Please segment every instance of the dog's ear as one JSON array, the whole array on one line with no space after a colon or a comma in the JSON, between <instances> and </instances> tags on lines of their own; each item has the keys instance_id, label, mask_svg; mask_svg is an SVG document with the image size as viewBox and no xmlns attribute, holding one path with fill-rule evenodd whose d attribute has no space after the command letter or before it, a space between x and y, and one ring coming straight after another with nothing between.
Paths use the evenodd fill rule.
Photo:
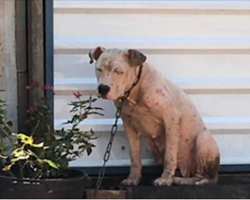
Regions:
<instances>
[{"instance_id":1,"label":"dog's ear","mask_svg":"<svg viewBox=\"0 0 250 200\"><path fill-rule=\"evenodd\" d=\"M129 49L129 50L125 52L125 55L128 59L131 66L138 66L142 64L146 61L147 57L143 54L137 50L133 49Z\"/></svg>"},{"instance_id":2,"label":"dog's ear","mask_svg":"<svg viewBox=\"0 0 250 200\"><path fill-rule=\"evenodd\" d=\"M91 65L94 61L95 60L96 61L99 57L105 50L105 48L103 47L99 47L101 46L97 47L96 48L92 50L91 49L89 53L90 63Z\"/></svg>"}]
</instances>

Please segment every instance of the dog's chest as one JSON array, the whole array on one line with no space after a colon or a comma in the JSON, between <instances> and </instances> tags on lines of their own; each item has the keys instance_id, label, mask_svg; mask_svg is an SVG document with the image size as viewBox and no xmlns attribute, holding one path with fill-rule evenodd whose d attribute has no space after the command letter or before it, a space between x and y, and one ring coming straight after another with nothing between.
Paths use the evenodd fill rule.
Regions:
<instances>
[{"instance_id":1,"label":"dog's chest","mask_svg":"<svg viewBox=\"0 0 250 200\"><path fill-rule=\"evenodd\" d=\"M127 121L129 125L130 125L137 130L136 131L140 133L143 137L150 138L155 138L160 134L164 134L164 132L162 120L160 115L156 112L140 103L136 104L128 103L130 102L125 102L123 107L122 114L122 119Z\"/></svg>"}]
</instances>

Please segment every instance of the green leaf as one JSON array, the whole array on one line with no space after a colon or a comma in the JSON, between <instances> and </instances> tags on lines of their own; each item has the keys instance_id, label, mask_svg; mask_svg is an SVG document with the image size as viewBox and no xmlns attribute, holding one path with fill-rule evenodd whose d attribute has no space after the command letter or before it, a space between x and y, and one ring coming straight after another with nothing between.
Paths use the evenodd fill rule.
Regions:
<instances>
[{"instance_id":1,"label":"green leaf","mask_svg":"<svg viewBox=\"0 0 250 200\"><path fill-rule=\"evenodd\" d=\"M3 137L8 137L9 135L5 128L1 126L0 127L0 135Z\"/></svg>"},{"instance_id":2,"label":"green leaf","mask_svg":"<svg viewBox=\"0 0 250 200\"><path fill-rule=\"evenodd\" d=\"M14 126L13 125L13 122L12 121L8 121L6 124L10 127Z\"/></svg>"},{"instance_id":3,"label":"green leaf","mask_svg":"<svg viewBox=\"0 0 250 200\"><path fill-rule=\"evenodd\" d=\"M19 139L24 140L26 140L30 137L22 133L17 134L13 133L13 135L14 135Z\"/></svg>"},{"instance_id":4,"label":"green leaf","mask_svg":"<svg viewBox=\"0 0 250 200\"><path fill-rule=\"evenodd\" d=\"M99 110L105 111L104 110L104 109L99 107L92 107L92 109Z\"/></svg>"},{"instance_id":5,"label":"green leaf","mask_svg":"<svg viewBox=\"0 0 250 200\"><path fill-rule=\"evenodd\" d=\"M85 144L83 145L78 146L78 149L86 149L86 145Z\"/></svg>"},{"instance_id":6,"label":"green leaf","mask_svg":"<svg viewBox=\"0 0 250 200\"><path fill-rule=\"evenodd\" d=\"M88 115L92 115L93 114L97 115L104 116L104 114L97 112L89 112Z\"/></svg>"},{"instance_id":7,"label":"green leaf","mask_svg":"<svg viewBox=\"0 0 250 200\"><path fill-rule=\"evenodd\" d=\"M47 162L45 163L49 164L49 166L53 167L51 168L59 169L57 165L52 161L47 159L43 159L43 162Z\"/></svg>"},{"instance_id":8,"label":"green leaf","mask_svg":"<svg viewBox=\"0 0 250 200\"><path fill-rule=\"evenodd\" d=\"M20 133L18 134L14 134L17 138L21 140L22 143L26 144L33 145L34 140L33 137L25 135L26 134Z\"/></svg>"},{"instance_id":9,"label":"green leaf","mask_svg":"<svg viewBox=\"0 0 250 200\"><path fill-rule=\"evenodd\" d=\"M94 144L90 143L87 144L91 147L96 147Z\"/></svg>"},{"instance_id":10,"label":"green leaf","mask_svg":"<svg viewBox=\"0 0 250 200\"><path fill-rule=\"evenodd\" d=\"M4 142L0 142L0 150L3 150L5 147L6 146Z\"/></svg>"},{"instance_id":11,"label":"green leaf","mask_svg":"<svg viewBox=\"0 0 250 200\"><path fill-rule=\"evenodd\" d=\"M61 123L64 124L72 124L74 122L71 120L66 121L68 122Z\"/></svg>"},{"instance_id":12,"label":"green leaf","mask_svg":"<svg viewBox=\"0 0 250 200\"><path fill-rule=\"evenodd\" d=\"M38 144L31 144L32 147L35 147L40 148L44 146L44 142L42 142Z\"/></svg>"},{"instance_id":13,"label":"green leaf","mask_svg":"<svg viewBox=\"0 0 250 200\"><path fill-rule=\"evenodd\" d=\"M10 145L6 145L2 150L4 152L8 151L12 148L11 147Z\"/></svg>"},{"instance_id":14,"label":"green leaf","mask_svg":"<svg viewBox=\"0 0 250 200\"><path fill-rule=\"evenodd\" d=\"M12 153L13 156L15 157L26 156L27 155L23 148L19 148L15 149Z\"/></svg>"},{"instance_id":15,"label":"green leaf","mask_svg":"<svg viewBox=\"0 0 250 200\"><path fill-rule=\"evenodd\" d=\"M14 163L20 160L27 160L29 157L29 155L22 155L24 156L20 156L16 158L11 159L11 162Z\"/></svg>"},{"instance_id":16,"label":"green leaf","mask_svg":"<svg viewBox=\"0 0 250 200\"><path fill-rule=\"evenodd\" d=\"M28 152L29 155L34 157L37 158L39 157L33 152L29 149Z\"/></svg>"},{"instance_id":17,"label":"green leaf","mask_svg":"<svg viewBox=\"0 0 250 200\"><path fill-rule=\"evenodd\" d=\"M7 111L5 110L1 110L1 113L5 115L7 114Z\"/></svg>"},{"instance_id":18,"label":"green leaf","mask_svg":"<svg viewBox=\"0 0 250 200\"><path fill-rule=\"evenodd\" d=\"M38 158L36 159L38 160L36 160L39 165L42 165L44 163L42 159Z\"/></svg>"},{"instance_id":19,"label":"green leaf","mask_svg":"<svg viewBox=\"0 0 250 200\"><path fill-rule=\"evenodd\" d=\"M92 152L92 148L90 147L86 149L88 157Z\"/></svg>"}]
</instances>

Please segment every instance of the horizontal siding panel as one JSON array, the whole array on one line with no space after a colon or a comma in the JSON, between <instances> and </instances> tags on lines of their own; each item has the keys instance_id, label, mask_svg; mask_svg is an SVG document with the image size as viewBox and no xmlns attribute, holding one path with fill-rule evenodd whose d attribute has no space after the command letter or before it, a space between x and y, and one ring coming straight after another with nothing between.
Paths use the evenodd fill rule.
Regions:
<instances>
[{"instance_id":1,"label":"horizontal siding panel","mask_svg":"<svg viewBox=\"0 0 250 200\"><path fill-rule=\"evenodd\" d=\"M181 54L186 55L212 55L216 54L225 55L243 55L250 54L250 49L142 49L135 47L131 47L129 48L134 48L146 54L160 54L179 55ZM57 49L53 51L55 55L65 55L72 54L70 55L82 54L88 54L90 49ZM102 46L104 45L99 45Z\"/></svg>"},{"instance_id":2,"label":"horizontal siding panel","mask_svg":"<svg viewBox=\"0 0 250 200\"><path fill-rule=\"evenodd\" d=\"M196 10L200 9L205 10L203 9L210 10L240 10L238 11L250 10L250 4L248 0L243 1L239 0L235 1L226 1L218 0L214 1L198 0L189 1L181 0L175 1L171 0L151 1L141 1L143 0L135 1L128 0L124 1L119 0L107 1L92 1L82 0L78 1L70 0L72 1L58 0L54 0L54 8L56 12L60 9L82 8L86 10L93 9L148 9L178 9L176 10L183 9L196 9Z\"/></svg>"},{"instance_id":3,"label":"horizontal siding panel","mask_svg":"<svg viewBox=\"0 0 250 200\"><path fill-rule=\"evenodd\" d=\"M92 156L90 157L84 158L80 158L76 160L71 162L70 165L72 167L99 167L103 165L102 159L104 158L101 156L96 159ZM248 157L242 157L240 155L236 157L222 157L220 163L223 165L239 165L250 164L250 156ZM131 166L131 163L129 158L125 159L120 159L119 160L120 156L115 157L117 158L110 158L107 164L105 165L108 167L119 167L117 166L123 167L127 167ZM157 166L157 164L154 159L150 158L146 159L142 159L142 165L145 166Z\"/></svg>"},{"instance_id":4,"label":"horizontal siding panel","mask_svg":"<svg viewBox=\"0 0 250 200\"><path fill-rule=\"evenodd\" d=\"M167 55L169 54L155 55L147 54L147 51L145 54L147 57L147 62L152 64L155 67L163 74L168 78L181 77L205 77L203 78L210 77L220 78L229 77L234 77L241 78L250 77L246 72L248 72L250 68L249 63L250 55L182 55L184 54L176 55ZM94 64L89 64L89 57L86 53L82 55L54 55L54 72L55 78L91 78L95 77L95 68Z\"/></svg>"},{"instance_id":5,"label":"horizontal siding panel","mask_svg":"<svg viewBox=\"0 0 250 200\"><path fill-rule=\"evenodd\" d=\"M248 52L250 44L250 38L223 38L199 38L195 39L189 38L123 38L121 37L116 39L112 37L102 38L104 37L88 38L60 38L58 37L55 41L55 52L63 52L63 50L68 51L88 51L98 46L103 46L107 48L126 48L124 49L134 48L144 50L151 51L182 50L201 50L199 49L208 50L245 50ZM250 26L249 31L250 33Z\"/></svg>"},{"instance_id":6,"label":"horizontal siding panel","mask_svg":"<svg viewBox=\"0 0 250 200\"><path fill-rule=\"evenodd\" d=\"M250 15L214 15L204 14L199 16L195 15L174 14L170 15L160 15L156 14L152 15L143 15L139 14L127 15L122 15L118 14L81 14L67 15L69 14L54 15L54 22L57 24L63 24L54 28L54 33L56 41L62 38L87 38L91 37L96 38L109 38L112 42L112 38L127 38L125 37L134 38L132 37L138 38L142 37L147 38L167 38L172 37L187 38L191 37L195 38L199 37L208 38L238 38L242 37L242 39L249 37L250 27ZM239 24L244 24L244 26L239 26ZM73 23L71 22L81 22L79 23ZM57 44L55 48L59 48ZM90 27L92 28L85 28Z\"/></svg>"},{"instance_id":7,"label":"horizontal siding panel","mask_svg":"<svg viewBox=\"0 0 250 200\"><path fill-rule=\"evenodd\" d=\"M188 95L197 108L202 117L249 117L250 105L250 94L239 95L237 94L224 95L220 94L211 94L207 95ZM55 99L56 102L54 112L56 119L69 119L69 112L71 108L68 104L74 99L73 95L69 96L56 96ZM105 115L103 116L90 116L90 118L114 118L116 110L113 101L108 100L98 99L94 105L98 107L101 107L105 110L101 112ZM88 99L88 96L84 96L83 100L84 99Z\"/></svg>"},{"instance_id":8,"label":"horizontal siding panel","mask_svg":"<svg viewBox=\"0 0 250 200\"><path fill-rule=\"evenodd\" d=\"M115 137L109 161L108 160L107 166L128 166L130 165L129 154L129 148L128 141L125 135L123 134L117 134ZM74 162L71 163L72 166L101 166L103 161L103 153L105 150L109 139L110 138L105 135L100 133L98 135L97 133L98 139L92 142L99 148L94 148L92 153L89 157L86 155L78 159ZM141 149L141 153L142 161L144 165L150 165L154 163L152 159L153 155L152 152L148 152L146 149L147 146L144 140L142 142Z\"/></svg>"},{"instance_id":9,"label":"horizontal siding panel","mask_svg":"<svg viewBox=\"0 0 250 200\"><path fill-rule=\"evenodd\" d=\"M242 134L241 135L239 131L237 134L218 134L214 135L215 140L217 141L220 147L221 159L221 164L250 164L250 152L245 150L249 148L250 132ZM107 164L107 166L130 166L129 152L129 148L128 141L125 135L117 134L114 141L110 159ZM71 163L71 166L101 166L103 163L103 152L105 151L109 138L102 134L99 134L97 140L93 142L98 148L94 148L92 153L89 157L86 155L82 157ZM152 152L148 152L146 149L147 145L143 140L141 149L142 155L142 160L143 166L155 165L156 164L152 157L153 157ZM241 145L234 145L239 144Z\"/></svg>"},{"instance_id":10,"label":"horizontal siding panel","mask_svg":"<svg viewBox=\"0 0 250 200\"><path fill-rule=\"evenodd\" d=\"M250 93L250 77L240 78L203 78L172 78L171 80L188 94L206 94L221 93L227 94ZM84 94L96 94L97 83L96 78L86 78L82 79L78 78L74 79L66 78L56 78L55 81L55 95L71 95L73 91L80 91Z\"/></svg>"},{"instance_id":11,"label":"horizontal siding panel","mask_svg":"<svg viewBox=\"0 0 250 200\"><path fill-rule=\"evenodd\" d=\"M213 130L219 131L220 130L228 130L232 129L239 130L249 130L250 128L250 117L203 117L203 119L208 129ZM90 130L92 127L94 131L101 132L106 132L110 131L115 119L110 118L110 119L105 118L103 119L94 118L92 119L87 119L81 123L82 124L78 126L83 130ZM64 120L56 119L55 121L55 125L57 128L64 127L68 128L71 125L62 125L62 123L66 121ZM118 131L124 131L121 120L119 120Z\"/></svg>"},{"instance_id":12,"label":"horizontal siding panel","mask_svg":"<svg viewBox=\"0 0 250 200\"><path fill-rule=\"evenodd\" d=\"M54 115L55 119L60 119L64 120L69 119L71 107L68 105L71 101L75 100L75 98L72 93L70 96L57 96L57 94L54 98L54 100L56 103L54 106ZM89 118L113 118L115 115L115 106L113 102L108 100L99 99L94 103L95 107L100 107L104 109L104 111L100 111L104 114L104 116L94 115L89 116ZM87 99L90 97L88 96L83 96L82 100L83 99ZM95 96L92 97L95 98Z\"/></svg>"}]
</instances>

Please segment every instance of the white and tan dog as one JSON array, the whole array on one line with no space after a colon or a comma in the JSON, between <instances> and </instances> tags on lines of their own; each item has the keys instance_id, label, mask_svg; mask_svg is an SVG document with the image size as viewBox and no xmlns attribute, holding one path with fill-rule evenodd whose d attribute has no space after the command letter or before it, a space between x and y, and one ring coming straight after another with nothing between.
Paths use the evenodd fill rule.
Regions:
<instances>
[{"instance_id":1,"label":"white and tan dog","mask_svg":"<svg viewBox=\"0 0 250 200\"><path fill-rule=\"evenodd\" d=\"M143 64L141 77L138 83L132 90L130 95L124 103L121 116L126 133L129 141L130 147L131 166L128 178L122 181L122 184L129 185L137 185L140 180L142 168L140 150L140 137L144 137L148 143L148 148L156 154L158 162L163 164L164 169L162 175L154 181L154 185L170 185L174 184L183 185L199 185L217 182L218 172L220 157L218 146L203 122L195 107L184 92L169 80L164 77L154 68L146 62L146 56L136 50L106 49L102 47L98 47L89 53L91 63L96 60L96 74L98 81L98 93L104 98L112 100L118 105L118 100L132 85L136 79L139 70L139 66ZM174 176L177 169L181 172L181 177Z\"/></svg>"}]
</instances>

